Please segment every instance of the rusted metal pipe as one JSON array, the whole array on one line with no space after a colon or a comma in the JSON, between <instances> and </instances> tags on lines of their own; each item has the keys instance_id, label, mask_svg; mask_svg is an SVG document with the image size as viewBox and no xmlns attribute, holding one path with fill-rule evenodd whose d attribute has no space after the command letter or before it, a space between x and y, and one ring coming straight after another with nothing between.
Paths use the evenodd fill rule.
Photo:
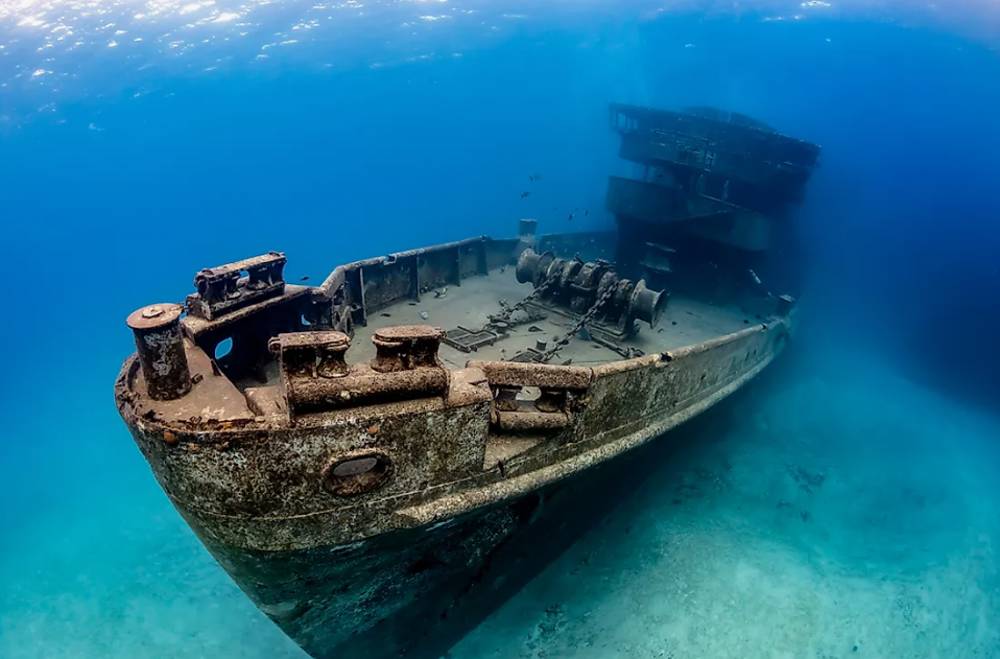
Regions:
<instances>
[{"instance_id":1,"label":"rusted metal pipe","mask_svg":"<svg viewBox=\"0 0 1000 659\"><path fill-rule=\"evenodd\" d=\"M527 432L552 431L566 428L571 424L572 418L567 412L505 411L495 411L495 425L502 430L512 432Z\"/></svg>"},{"instance_id":2,"label":"rusted metal pipe","mask_svg":"<svg viewBox=\"0 0 1000 659\"><path fill-rule=\"evenodd\" d=\"M449 383L447 370L438 366L428 367L417 367L404 371L389 373L379 373L358 365L348 376L332 379L328 378L296 377L289 378L286 395L291 408L296 412L319 411L374 403L445 395Z\"/></svg>"},{"instance_id":3,"label":"rusted metal pipe","mask_svg":"<svg viewBox=\"0 0 1000 659\"><path fill-rule=\"evenodd\" d=\"M126 323L133 332L140 364L149 397L154 400L172 400L182 397L192 389L192 383L179 322L183 307L177 304L163 303L151 305L138 309L128 316Z\"/></svg>"}]
</instances>

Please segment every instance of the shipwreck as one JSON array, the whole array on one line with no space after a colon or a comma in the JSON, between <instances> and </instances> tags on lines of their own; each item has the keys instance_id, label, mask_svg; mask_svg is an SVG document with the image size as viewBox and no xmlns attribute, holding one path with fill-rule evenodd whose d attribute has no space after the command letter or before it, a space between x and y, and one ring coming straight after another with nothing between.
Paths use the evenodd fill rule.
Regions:
<instances>
[{"instance_id":1,"label":"shipwreck","mask_svg":"<svg viewBox=\"0 0 1000 659\"><path fill-rule=\"evenodd\" d=\"M580 510L580 501L558 495L738 390L780 354L792 331L795 299L772 291L759 273L772 240L784 227L818 157L818 146L787 137L747 117L706 109L670 112L613 104L610 126L621 134L621 156L635 168L635 177L611 177L605 201L617 224L611 232L539 235L534 220L521 220L516 238L477 237L339 265L316 287L284 281L285 254L273 252L198 272L185 303L148 305L128 316L137 351L125 361L114 388L119 411L162 488L211 553L261 610L309 653L318 657L433 656L455 638L447 622L466 627L514 586L502 574L527 556L543 559L538 521Z\"/></svg>"}]
</instances>

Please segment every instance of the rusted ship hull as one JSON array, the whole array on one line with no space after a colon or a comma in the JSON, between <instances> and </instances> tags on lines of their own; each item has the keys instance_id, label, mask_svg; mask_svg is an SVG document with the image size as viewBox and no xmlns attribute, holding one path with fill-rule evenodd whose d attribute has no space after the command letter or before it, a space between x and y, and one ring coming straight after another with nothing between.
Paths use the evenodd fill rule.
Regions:
<instances>
[{"instance_id":1,"label":"rusted ship hull","mask_svg":"<svg viewBox=\"0 0 1000 659\"><path fill-rule=\"evenodd\" d=\"M281 431L221 427L206 433L171 429L131 408L129 392L140 369L134 359L125 364L118 386L121 409L135 439L167 494L217 559L262 610L313 656L389 656L438 652L454 634L455 624L444 622L450 614L473 620L473 612L503 597L496 589L497 563L524 561L526 530L538 518L537 502L623 455L703 411L745 384L780 352L788 336L790 319L779 316L703 343L587 369L536 365L554 385L583 376L585 388L569 424L544 436L544 451L528 451L483 470L482 446L490 432L490 373L501 382L508 364L473 363L450 384L452 388L468 387L481 392L452 392L450 400L388 403L359 409L311 427L306 423ZM330 456L375 448L391 457L402 477L410 460L428 473L426 460L435 458L427 443L432 439L442 446L478 446L471 458L479 467L435 486L417 482L403 486L394 496L373 496L347 507L327 509L302 504L324 498L317 487ZM553 515L568 525L569 508Z\"/></svg>"},{"instance_id":2,"label":"rusted ship hull","mask_svg":"<svg viewBox=\"0 0 1000 659\"><path fill-rule=\"evenodd\" d=\"M641 447L737 391L780 353L791 333L793 298L772 294L754 268L764 264L770 226L779 226L816 162L819 147L788 138L745 116L700 109L681 114L613 104L610 123L623 136L622 156L642 165L642 179L610 179L606 206L615 216L619 232L536 236L536 220L521 219L517 239L480 237L363 260L337 267L318 287L284 283L285 254L273 252L199 271L184 305L152 304L128 316L138 353L127 361L115 385L119 411L165 492L216 558L264 612L316 657L435 656L612 503L616 487L637 473L623 468Z\"/></svg>"},{"instance_id":3,"label":"rusted ship hull","mask_svg":"<svg viewBox=\"0 0 1000 659\"><path fill-rule=\"evenodd\" d=\"M248 552L231 547L206 545L259 608L315 658L391 657L430 658L444 657L452 646L618 505L663 460L665 446L644 446L624 456L505 503L491 506L446 522L395 533L350 545L289 552Z\"/></svg>"},{"instance_id":4,"label":"rusted ship hull","mask_svg":"<svg viewBox=\"0 0 1000 659\"><path fill-rule=\"evenodd\" d=\"M443 523L397 532L347 545L286 552L250 552L229 546L206 545L249 596L281 629L315 658L438 657L570 543L592 521L598 506L609 504L606 498L583 510L577 507L580 502L571 493L583 494L587 490L572 482L553 485L503 504L491 506ZM580 479L592 483L596 478L589 473Z\"/></svg>"}]
</instances>

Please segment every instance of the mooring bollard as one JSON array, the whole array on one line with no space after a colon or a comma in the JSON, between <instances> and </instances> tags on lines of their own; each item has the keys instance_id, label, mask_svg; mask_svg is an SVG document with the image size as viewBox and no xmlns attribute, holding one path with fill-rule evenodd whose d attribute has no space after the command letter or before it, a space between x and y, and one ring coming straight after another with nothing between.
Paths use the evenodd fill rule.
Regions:
<instances>
[{"instance_id":1,"label":"mooring bollard","mask_svg":"<svg viewBox=\"0 0 1000 659\"><path fill-rule=\"evenodd\" d=\"M183 307L177 304L163 303L140 308L129 315L126 322L133 332L142 371L149 397L155 400L172 400L182 397L191 390L192 384L179 323Z\"/></svg>"}]
</instances>

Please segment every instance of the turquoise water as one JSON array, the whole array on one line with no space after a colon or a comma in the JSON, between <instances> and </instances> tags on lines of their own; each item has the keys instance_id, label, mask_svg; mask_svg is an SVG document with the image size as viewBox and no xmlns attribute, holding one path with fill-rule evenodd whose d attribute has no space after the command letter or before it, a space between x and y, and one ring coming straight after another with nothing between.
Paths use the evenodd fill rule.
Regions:
<instances>
[{"instance_id":1,"label":"turquoise water","mask_svg":"<svg viewBox=\"0 0 1000 659\"><path fill-rule=\"evenodd\" d=\"M989 2L960 8L852 2L636 3L627 5L440 2L23 2L0 5L0 194L8 303L0 331L10 372L0 386L5 439L0 445L0 657L298 657L303 655L229 581L166 501L116 414L110 386L132 343L123 321L129 311L152 301L181 299L198 268L275 248L289 254L288 278L320 278L339 262L479 234L510 235L519 217L538 217L545 232L610 227L602 207L606 175L621 168L605 115L610 100L659 106L716 105L749 114L823 146L823 157L796 217L802 236L801 328L789 353L749 389L667 439L653 474L624 488L618 508L454 648L454 657L983 657L1000 656L1000 515L998 511L1000 352L992 338L1000 316L1000 202L996 195L1000 146L1000 16Z\"/></svg>"}]
</instances>

